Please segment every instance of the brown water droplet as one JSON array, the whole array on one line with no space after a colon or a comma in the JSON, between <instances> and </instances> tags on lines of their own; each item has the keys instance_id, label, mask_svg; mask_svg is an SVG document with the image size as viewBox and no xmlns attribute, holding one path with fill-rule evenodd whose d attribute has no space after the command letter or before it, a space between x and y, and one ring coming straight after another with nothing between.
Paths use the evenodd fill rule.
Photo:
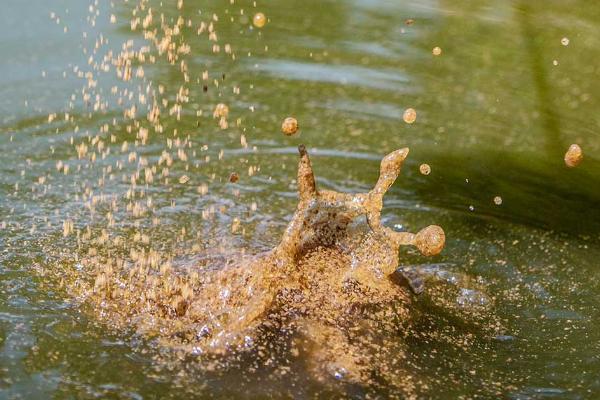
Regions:
<instances>
[{"instance_id":1,"label":"brown water droplet","mask_svg":"<svg viewBox=\"0 0 600 400\"><path fill-rule=\"evenodd\" d=\"M267 21L266 17L263 13L259 12L260 13L256 13L253 18L253 23L257 28L261 28L264 27Z\"/></svg>"},{"instance_id":2,"label":"brown water droplet","mask_svg":"<svg viewBox=\"0 0 600 400\"><path fill-rule=\"evenodd\" d=\"M414 108L409 108L404 111L403 118L404 122L411 124L415 122L417 117L417 114Z\"/></svg>"},{"instance_id":3,"label":"brown water droplet","mask_svg":"<svg viewBox=\"0 0 600 400\"><path fill-rule=\"evenodd\" d=\"M445 243L445 234L442 228L436 225L430 225L417 233L416 237L415 244L422 254L426 256L431 256L439 254L443 250Z\"/></svg>"},{"instance_id":4,"label":"brown water droplet","mask_svg":"<svg viewBox=\"0 0 600 400\"><path fill-rule=\"evenodd\" d=\"M290 136L294 135L298 131L299 125L298 127L298 122L295 118L291 117L288 117L283 121L282 126L282 131L285 135Z\"/></svg>"},{"instance_id":5,"label":"brown water droplet","mask_svg":"<svg viewBox=\"0 0 600 400\"><path fill-rule=\"evenodd\" d=\"M239 174L235 172L232 172L229 177L229 182L234 183L238 182L239 180Z\"/></svg>"},{"instance_id":6,"label":"brown water droplet","mask_svg":"<svg viewBox=\"0 0 600 400\"><path fill-rule=\"evenodd\" d=\"M577 144L572 144L569 148L564 157L565 164L570 168L577 167L581 162L583 158L583 153L581 147Z\"/></svg>"},{"instance_id":7,"label":"brown water droplet","mask_svg":"<svg viewBox=\"0 0 600 400\"><path fill-rule=\"evenodd\" d=\"M228 106L222 103L218 103L220 104L217 104L213 113L214 118L225 118L229 115L229 110Z\"/></svg>"},{"instance_id":8,"label":"brown water droplet","mask_svg":"<svg viewBox=\"0 0 600 400\"><path fill-rule=\"evenodd\" d=\"M421 164L419 168L421 174L425 175L429 175L431 172L431 168L428 164L424 163L425 164Z\"/></svg>"}]
</instances>

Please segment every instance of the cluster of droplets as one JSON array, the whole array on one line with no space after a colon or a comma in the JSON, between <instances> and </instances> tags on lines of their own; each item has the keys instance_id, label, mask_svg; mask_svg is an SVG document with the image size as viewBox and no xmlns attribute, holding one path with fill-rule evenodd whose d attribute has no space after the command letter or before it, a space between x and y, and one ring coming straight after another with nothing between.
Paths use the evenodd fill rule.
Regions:
<instances>
[{"instance_id":1,"label":"cluster of droplets","mask_svg":"<svg viewBox=\"0 0 600 400\"><path fill-rule=\"evenodd\" d=\"M82 86L68 96L64 109L47 112L39 124L53 132L66 143L51 145L52 161L50 169L42 172L30 184L28 175L35 170L33 161L27 159L27 170L21 171L21 180L14 183L13 197L27 196L31 201L58 195L70 205L35 217L37 221L29 223L30 235L35 235L42 226L48 233L48 254L58 258L59 262L49 261L39 270L53 282L64 287L73 298L89 300L104 316L111 315L106 308L118 305L133 312L135 299L144 298L143 307L156 308L157 318L169 321L165 316L180 316L197 286L198 274L172 268L173 258L200 253L205 247L230 248L231 235L219 233L208 237L207 232L219 224L201 222L223 217L229 223L228 232L237 235L245 233L241 218L229 216L229 208L247 210L247 215L257 211L257 203L237 205L209 195L211 186L224 185L228 194L239 197L238 182L246 171L233 171L227 177L215 173L211 163L220 163L228 147L249 148L243 114L236 106L244 95L244 87L229 75L230 66L239 60L233 43L224 40L220 30L229 31L243 19L232 15L257 15L248 22L248 32L260 36L258 29L265 27L269 19L262 13L230 1L230 9L219 15L179 0L174 4L144 0L105 3L91 0L85 18L88 26L81 34L83 63L68 66L61 77L78 79ZM177 207L183 192L201 199L197 225L172 223L162 210ZM132 33L120 43L98 30L105 23ZM27 223L2 217L0 229L23 229ZM65 16L53 11L49 18L70 35ZM191 66L200 53L221 61ZM247 163L247 176L260 173L260 165ZM166 70L168 79L153 73L158 69ZM48 72L42 71L42 79L52 78Z\"/></svg>"},{"instance_id":2,"label":"cluster of droplets","mask_svg":"<svg viewBox=\"0 0 600 400\"><path fill-rule=\"evenodd\" d=\"M82 87L70 96L65 111L51 111L47 117L48 128L69 133L68 142L73 148L71 156L63 155L55 163L57 173L72 176L74 191L67 194L69 199L84 204L86 213L77 212L65 215L60 223L63 236L77 238L78 247L95 235L108 236L107 244L114 245L124 241L123 236L116 234L120 222L134 222L134 232L129 234L146 244L151 241L140 227L148 222L153 226L160 225L160 220L153 212L157 206L155 191L172 191L176 185L192 186L202 196L208 195L209 183L222 178L202 169L209 162L222 160L225 152L204 135L199 139L193 130L177 126L183 115L195 115L198 127L207 132L216 128L238 134L238 146L249 148L242 117L230 122L230 106L241 93L243 89L229 80L222 70L210 71L206 68L190 68L190 60L200 54L209 53L223 60L220 65L236 63L237 55L233 45L221 39L218 29L243 19L234 19L233 14L255 14L252 23L256 28L263 28L269 20L265 15L237 5L230 0L231 13L226 9L224 17L202 9L189 10L192 6L178 0L176 6L147 0L107 4L94 0L89 4L86 21L89 26L82 34L82 53L87 62L81 65L72 65L62 73L65 79L69 74L83 82ZM96 27L105 22L130 30L135 38L114 44ZM42 196L52 190L50 172L38 177L36 188ZM168 68L171 77L168 84L155 79L149 71L157 68ZM51 20L68 32L68 28L58 11L49 13ZM223 210L218 207L207 206L201 217L208 218ZM147 155L149 146L164 148L158 159ZM251 176L261 169L259 165L250 165L247 172ZM116 185L128 185L128 189L120 193L111 190ZM79 179L89 171L98 179ZM236 171L228 181L234 183L241 177ZM99 126L91 127L97 119L104 120ZM217 123L211 124L210 108ZM15 193L23 186L15 183Z\"/></svg>"}]
</instances>

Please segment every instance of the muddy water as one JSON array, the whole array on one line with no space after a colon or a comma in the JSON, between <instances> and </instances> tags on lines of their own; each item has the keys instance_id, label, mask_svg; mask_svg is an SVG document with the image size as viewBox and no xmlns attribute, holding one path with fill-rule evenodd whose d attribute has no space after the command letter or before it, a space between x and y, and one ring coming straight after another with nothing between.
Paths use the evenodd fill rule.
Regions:
<instances>
[{"instance_id":1,"label":"muddy water","mask_svg":"<svg viewBox=\"0 0 600 400\"><path fill-rule=\"evenodd\" d=\"M406 145L412 149L399 180L388 192L382 217L385 226L415 232L431 223L445 227L447 245L440 257L428 258L402 249L401 264L413 266L428 279L430 291L411 301L416 323L409 332L397 332L397 343L405 354L403 372L413 377L413 393L426 397L593 398L600 392L598 301L599 212L598 160L599 136L597 44L600 8L586 3L532 5L527 2L284 2L232 4L183 2L182 6L152 3L155 24L162 12L171 27L180 15L193 26L182 25L179 43L190 44L174 65L163 57L144 65L144 75L124 82L116 76L116 67L101 73L92 66L110 49L119 54L125 42L143 43L141 29L131 32L133 3L38 1L8 1L1 14L0 65L0 273L0 391L6 398L85 398L109 396L118 398L303 396L401 394L383 385L369 387L323 382L304 372L306 360L291 361L284 351L276 365L254 367L252 360L240 359L224 371L206 372L195 354L166 355L159 342L109 325L76 301L60 276L88 277L82 262L92 254L127 260L151 249L176 268L205 263L216 253L242 258L276 246L297 204L295 178L298 143L308 144L320 188L360 193L372 188L382 155ZM162 133L151 129L144 145L130 116L123 114L132 104L110 95L112 86L132 92L138 101L150 81L155 89L162 85L169 103L161 112ZM491 304L502 333L477 328L467 316L482 303ZM565 169L562 157L572 142L581 144L586 157L577 169ZM196 35L201 22L210 22L214 13L220 52L216 54L206 32ZM300 136L286 137L279 133L282 120L291 114L300 122ZM212 114L218 102L229 105L226 130ZM252 28L250 20L258 9L270 18L262 29ZM414 124L403 122L404 109L411 107L418 112ZM145 163L159 166L151 183L144 173ZM76 73L93 69L95 85ZM189 88L186 102L177 96L181 86ZM182 105L179 118L168 110L178 102ZM131 175L140 169L141 177L132 190ZM418 171L422 163L431 165L430 175ZM237 184L228 182L232 171L240 174ZM186 61L189 83L182 72L181 59ZM234 50L235 60L224 49L228 42ZM102 47L92 54L100 34ZM148 126L145 112L136 118ZM168 175L161 173L171 157ZM435 295L441 286L447 297ZM91 98L83 100L82 86Z\"/></svg>"}]
</instances>

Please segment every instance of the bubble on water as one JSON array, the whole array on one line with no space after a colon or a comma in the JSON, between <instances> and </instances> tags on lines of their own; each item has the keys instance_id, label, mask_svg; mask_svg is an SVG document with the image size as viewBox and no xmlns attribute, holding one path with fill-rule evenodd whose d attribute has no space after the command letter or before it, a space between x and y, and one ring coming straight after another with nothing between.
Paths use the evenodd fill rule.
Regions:
<instances>
[{"instance_id":1,"label":"bubble on water","mask_svg":"<svg viewBox=\"0 0 600 400\"><path fill-rule=\"evenodd\" d=\"M415 122L417 117L417 115L416 110L412 108L409 108L404 111L403 118L404 122L411 124Z\"/></svg>"},{"instance_id":2,"label":"bubble on water","mask_svg":"<svg viewBox=\"0 0 600 400\"><path fill-rule=\"evenodd\" d=\"M264 27L267 21L266 17L263 13L259 12L260 13L256 13L253 18L253 25L257 27L257 28L261 28Z\"/></svg>"},{"instance_id":3,"label":"bubble on water","mask_svg":"<svg viewBox=\"0 0 600 400\"><path fill-rule=\"evenodd\" d=\"M410 18L405 20L405 24L409 26L413 24L415 22L414 19Z\"/></svg>"},{"instance_id":4,"label":"bubble on water","mask_svg":"<svg viewBox=\"0 0 600 400\"><path fill-rule=\"evenodd\" d=\"M469 205L469 209L470 211L474 211L475 209L476 208L472 205Z\"/></svg>"},{"instance_id":5,"label":"bubble on water","mask_svg":"<svg viewBox=\"0 0 600 400\"><path fill-rule=\"evenodd\" d=\"M424 163L425 164L421 164L419 168L420 173L424 175L429 175L431 172L431 168L428 164Z\"/></svg>"},{"instance_id":6,"label":"bubble on water","mask_svg":"<svg viewBox=\"0 0 600 400\"><path fill-rule=\"evenodd\" d=\"M441 55L442 51L443 50L439 47L437 46L432 49L432 53L434 56L438 56Z\"/></svg>"},{"instance_id":7,"label":"bubble on water","mask_svg":"<svg viewBox=\"0 0 600 400\"><path fill-rule=\"evenodd\" d=\"M335 370L333 375L336 380L342 380L347 374L347 372L345 368L342 368Z\"/></svg>"},{"instance_id":8,"label":"bubble on water","mask_svg":"<svg viewBox=\"0 0 600 400\"><path fill-rule=\"evenodd\" d=\"M283 121L281 129L283 133L287 136L291 136L297 133L297 132L299 128L297 119L292 117L288 117Z\"/></svg>"},{"instance_id":9,"label":"bubble on water","mask_svg":"<svg viewBox=\"0 0 600 400\"><path fill-rule=\"evenodd\" d=\"M501 205L503 201L503 199L499 196L495 196L493 200L493 202L497 205Z\"/></svg>"},{"instance_id":10,"label":"bubble on water","mask_svg":"<svg viewBox=\"0 0 600 400\"><path fill-rule=\"evenodd\" d=\"M567 37L563 37L561 40L561 44L564 46L568 46L570 42L570 41Z\"/></svg>"},{"instance_id":11,"label":"bubble on water","mask_svg":"<svg viewBox=\"0 0 600 400\"><path fill-rule=\"evenodd\" d=\"M187 175L182 175L179 179L179 183L183 184L187 183L190 179Z\"/></svg>"},{"instance_id":12,"label":"bubble on water","mask_svg":"<svg viewBox=\"0 0 600 400\"><path fill-rule=\"evenodd\" d=\"M399 231L404 231L404 229L405 229L403 224L394 224L393 226L394 230Z\"/></svg>"},{"instance_id":13,"label":"bubble on water","mask_svg":"<svg viewBox=\"0 0 600 400\"><path fill-rule=\"evenodd\" d=\"M572 168L577 167L581 162L583 158L583 153L581 147L577 144L572 144L566 152L564 157L564 161L567 167Z\"/></svg>"},{"instance_id":14,"label":"bubble on water","mask_svg":"<svg viewBox=\"0 0 600 400\"><path fill-rule=\"evenodd\" d=\"M112 24L116 23L116 17L113 13L110 17L110 21Z\"/></svg>"}]
</instances>

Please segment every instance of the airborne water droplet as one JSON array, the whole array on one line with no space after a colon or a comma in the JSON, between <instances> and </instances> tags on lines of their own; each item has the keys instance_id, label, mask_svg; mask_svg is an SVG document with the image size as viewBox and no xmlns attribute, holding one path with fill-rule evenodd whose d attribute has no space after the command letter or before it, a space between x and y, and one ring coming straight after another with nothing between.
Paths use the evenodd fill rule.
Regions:
<instances>
[{"instance_id":1,"label":"airborne water droplet","mask_svg":"<svg viewBox=\"0 0 600 400\"><path fill-rule=\"evenodd\" d=\"M414 108L409 108L404 111L403 118L404 122L411 124L415 122L416 120L417 114Z\"/></svg>"},{"instance_id":2,"label":"airborne water droplet","mask_svg":"<svg viewBox=\"0 0 600 400\"><path fill-rule=\"evenodd\" d=\"M259 12L260 13L256 13L253 18L253 23L257 28L261 28L264 27L267 21L266 17L263 13Z\"/></svg>"},{"instance_id":3,"label":"airborne water droplet","mask_svg":"<svg viewBox=\"0 0 600 400\"><path fill-rule=\"evenodd\" d=\"M567 166L571 168L578 166L581 162L583 158L583 153L581 147L577 144L572 144L569 148L564 157L564 161Z\"/></svg>"},{"instance_id":4,"label":"airborne water droplet","mask_svg":"<svg viewBox=\"0 0 600 400\"><path fill-rule=\"evenodd\" d=\"M291 117L287 117L283 122L281 128L283 133L287 136L291 136L295 134L298 130L298 122L295 118Z\"/></svg>"}]
</instances>

